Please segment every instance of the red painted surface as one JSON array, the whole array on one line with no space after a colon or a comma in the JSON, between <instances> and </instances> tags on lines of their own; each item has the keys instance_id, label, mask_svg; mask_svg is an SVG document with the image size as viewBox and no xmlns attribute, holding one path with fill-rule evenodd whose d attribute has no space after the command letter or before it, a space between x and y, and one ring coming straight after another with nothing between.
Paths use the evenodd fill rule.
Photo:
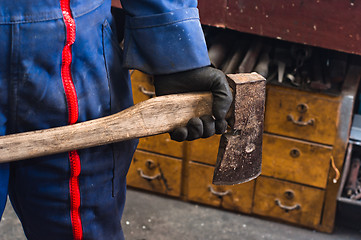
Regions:
<instances>
[{"instance_id":1,"label":"red painted surface","mask_svg":"<svg viewBox=\"0 0 361 240\"><path fill-rule=\"evenodd\" d=\"M198 3L198 7L200 10L200 18L202 23L205 23L209 25L220 27L225 27L226 13L225 11L227 6L227 0L211 0L213 1L207 0L199 0Z\"/></svg>"},{"instance_id":2,"label":"red painted surface","mask_svg":"<svg viewBox=\"0 0 361 240\"><path fill-rule=\"evenodd\" d=\"M76 28L74 19L72 18L70 6L70 0L60 0L60 3L64 21L66 28L66 40L62 55L61 75L66 97L68 109L68 120L69 124L73 124L77 122L78 118L78 100L71 72L72 54L71 48L76 39ZM69 159L71 172L69 182L71 213L70 211L72 226L74 240L80 240L83 238L82 225L80 215L80 199L79 180L79 176L81 169L80 160L77 150L69 152Z\"/></svg>"},{"instance_id":3,"label":"red painted surface","mask_svg":"<svg viewBox=\"0 0 361 240\"><path fill-rule=\"evenodd\" d=\"M224 12L226 17L221 24L225 27L243 32L249 33L315 46L361 55L361 2L353 0L279 0L275 1L263 0L229 0L226 7L219 5L217 0L208 0L208 5L218 4L218 11ZM202 23L211 25L220 18L207 9L210 8L200 5L201 19Z\"/></svg>"}]
</instances>

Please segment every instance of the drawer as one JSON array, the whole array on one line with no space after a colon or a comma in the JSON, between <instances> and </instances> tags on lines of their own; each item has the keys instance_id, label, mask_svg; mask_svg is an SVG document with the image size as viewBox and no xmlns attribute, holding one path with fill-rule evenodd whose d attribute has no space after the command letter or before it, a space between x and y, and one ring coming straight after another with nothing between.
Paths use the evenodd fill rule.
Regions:
<instances>
[{"instance_id":1,"label":"drawer","mask_svg":"<svg viewBox=\"0 0 361 240\"><path fill-rule=\"evenodd\" d=\"M193 161L214 165L216 164L217 157L219 146L220 139L220 135L215 135L211 137L206 139L200 139L193 141L192 141L187 144L189 157L190 160Z\"/></svg>"},{"instance_id":2,"label":"drawer","mask_svg":"<svg viewBox=\"0 0 361 240\"><path fill-rule=\"evenodd\" d=\"M168 134L163 134L155 136L149 137L141 138L139 142L138 149L149 151L171 156L179 158L183 158L183 149L184 143L178 142L171 140L169 134L167 133Z\"/></svg>"},{"instance_id":3,"label":"drawer","mask_svg":"<svg viewBox=\"0 0 361 240\"><path fill-rule=\"evenodd\" d=\"M139 188L147 190L172 196L180 196L181 179L182 165L182 161L178 159L163 156L156 154L149 153L137 150L135 154L127 176L127 182L128 186Z\"/></svg>"},{"instance_id":4,"label":"drawer","mask_svg":"<svg viewBox=\"0 0 361 240\"><path fill-rule=\"evenodd\" d=\"M324 191L316 188L308 187L302 185L294 184L288 182L260 176L256 181L255 196L254 200L253 213L282 220L293 223L309 227L315 227L319 225L322 213L322 209L324 200Z\"/></svg>"},{"instance_id":5,"label":"drawer","mask_svg":"<svg viewBox=\"0 0 361 240\"><path fill-rule=\"evenodd\" d=\"M188 200L213 206L220 207L225 209L247 213L251 212L254 187L254 181L242 184L231 186L216 186L211 184L213 175L214 168L206 165L190 162L189 166L188 187Z\"/></svg>"},{"instance_id":6,"label":"drawer","mask_svg":"<svg viewBox=\"0 0 361 240\"><path fill-rule=\"evenodd\" d=\"M265 117L265 132L273 133L330 145L333 145L335 141L340 102L339 97L333 97L325 95L291 89L272 85L267 86L267 93Z\"/></svg>"},{"instance_id":7,"label":"drawer","mask_svg":"<svg viewBox=\"0 0 361 240\"><path fill-rule=\"evenodd\" d=\"M324 145L316 144L268 134L263 134L263 141L262 170L262 175L273 177L322 188L326 188L331 156L332 154L332 148Z\"/></svg>"}]
</instances>

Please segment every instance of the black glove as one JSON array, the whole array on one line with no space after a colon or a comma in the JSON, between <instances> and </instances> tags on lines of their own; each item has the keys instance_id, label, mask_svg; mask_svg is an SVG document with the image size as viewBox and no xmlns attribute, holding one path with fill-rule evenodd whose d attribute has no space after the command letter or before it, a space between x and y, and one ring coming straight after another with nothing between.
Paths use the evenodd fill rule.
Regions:
<instances>
[{"instance_id":1,"label":"black glove","mask_svg":"<svg viewBox=\"0 0 361 240\"><path fill-rule=\"evenodd\" d=\"M186 127L178 128L170 134L172 139L177 141L192 140L199 138L207 138L215 134L221 134L225 132L227 128L227 123L225 118L232 101L232 95L225 74L221 71L211 67L205 67L196 69L177 73L162 75L158 75L154 76L155 91L157 96L172 94L192 92L199 92L210 91L213 95L213 116L203 116L199 118L192 118L188 123Z\"/></svg>"}]
</instances>

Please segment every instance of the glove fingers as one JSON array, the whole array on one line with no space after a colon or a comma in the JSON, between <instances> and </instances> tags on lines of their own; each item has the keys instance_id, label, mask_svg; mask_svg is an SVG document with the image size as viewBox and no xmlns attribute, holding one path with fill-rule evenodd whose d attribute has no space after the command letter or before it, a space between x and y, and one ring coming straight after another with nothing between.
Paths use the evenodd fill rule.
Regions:
<instances>
[{"instance_id":1,"label":"glove fingers","mask_svg":"<svg viewBox=\"0 0 361 240\"><path fill-rule=\"evenodd\" d=\"M197 139L203 136L203 123L201 119L199 118L193 118L188 122L187 126L188 132L187 140L190 141Z\"/></svg>"},{"instance_id":2,"label":"glove fingers","mask_svg":"<svg viewBox=\"0 0 361 240\"><path fill-rule=\"evenodd\" d=\"M216 134L222 134L226 132L228 124L227 124L226 120L222 119L223 120L217 120L215 123L215 128Z\"/></svg>"},{"instance_id":3,"label":"glove fingers","mask_svg":"<svg viewBox=\"0 0 361 240\"><path fill-rule=\"evenodd\" d=\"M188 129L185 127L180 127L182 128L177 128L177 129L170 133L169 132L171 139L176 141L181 142L186 140L188 135Z\"/></svg>"},{"instance_id":4,"label":"glove fingers","mask_svg":"<svg viewBox=\"0 0 361 240\"><path fill-rule=\"evenodd\" d=\"M202 138L207 138L214 135L216 131L215 126L215 121L213 117L211 116L202 116L200 119L202 120L203 126L203 133Z\"/></svg>"},{"instance_id":5,"label":"glove fingers","mask_svg":"<svg viewBox=\"0 0 361 240\"><path fill-rule=\"evenodd\" d=\"M213 114L214 116L217 120L224 119L230 107L233 100L232 98L232 94L228 85L228 83L224 84L223 83L219 83L219 89L218 87L216 91L213 91Z\"/></svg>"},{"instance_id":6,"label":"glove fingers","mask_svg":"<svg viewBox=\"0 0 361 240\"><path fill-rule=\"evenodd\" d=\"M231 91L225 74L221 71L217 69L214 69L210 68L210 76L213 80L210 89L212 91L213 97L213 104L212 108L213 112L213 116L217 119L215 120L221 120L225 119L227 112L230 107L233 100L232 92Z\"/></svg>"}]
</instances>

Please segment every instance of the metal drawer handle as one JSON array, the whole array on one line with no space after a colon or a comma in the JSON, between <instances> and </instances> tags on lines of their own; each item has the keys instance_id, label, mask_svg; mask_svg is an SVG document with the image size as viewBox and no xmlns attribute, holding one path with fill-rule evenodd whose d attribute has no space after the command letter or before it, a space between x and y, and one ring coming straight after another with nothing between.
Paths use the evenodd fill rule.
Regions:
<instances>
[{"instance_id":1,"label":"metal drawer handle","mask_svg":"<svg viewBox=\"0 0 361 240\"><path fill-rule=\"evenodd\" d=\"M286 211L286 212L296 210L301 209L301 206L298 204L291 206L289 206L283 205L279 199L275 199L275 204L281 208L282 209Z\"/></svg>"},{"instance_id":2,"label":"metal drawer handle","mask_svg":"<svg viewBox=\"0 0 361 240\"><path fill-rule=\"evenodd\" d=\"M147 180L154 180L161 177L161 174L160 173L156 175L152 176L151 176L144 174L145 173L141 170L143 169L138 169L138 170L140 177L141 177Z\"/></svg>"},{"instance_id":3,"label":"metal drawer handle","mask_svg":"<svg viewBox=\"0 0 361 240\"><path fill-rule=\"evenodd\" d=\"M155 92L154 91L150 91L145 88L144 87L140 85L139 88L140 91L145 95L151 98L156 96Z\"/></svg>"},{"instance_id":4,"label":"metal drawer handle","mask_svg":"<svg viewBox=\"0 0 361 240\"><path fill-rule=\"evenodd\" d=\"M215 191L212 187L213 186L210 186L208 187L210 192L215 195L219 197L222 197L230 194L231 192L231 190L229 190L222 192Z\"/></svg>"},{"instance_id":5,"label":"metal drawer handle","mask_svg":"<svg viewBox=\"0 0 361 240\"><path fill-rule=\"evenodd\" d=\"M289 114L287 117L287 120L290 121L299 126L305 126L309 125L312 126L314 125L314 121L316 120L312 119L311 119L306 122L300 121L295 120L292 115Z\"/></svg>"}]
</instances>

